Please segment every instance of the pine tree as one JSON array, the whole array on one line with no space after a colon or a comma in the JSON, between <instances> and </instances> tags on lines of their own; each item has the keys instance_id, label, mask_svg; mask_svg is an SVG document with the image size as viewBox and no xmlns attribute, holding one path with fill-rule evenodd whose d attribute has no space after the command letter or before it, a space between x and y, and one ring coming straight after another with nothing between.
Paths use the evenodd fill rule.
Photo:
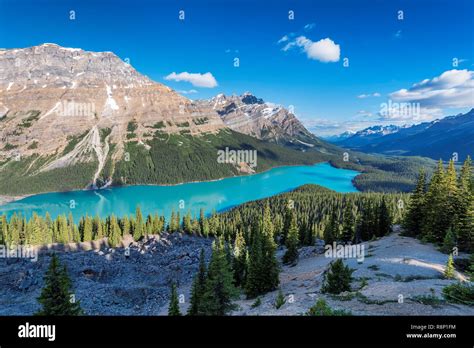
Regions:
<instances>
[{"instance_id":1,"label":"pine tree","mask_svg":"<svg viewBox=\"0 0 474 348\"><path fill-rule=\"evenodd\" d=\"M191 215L191 214L189 210L188 211L184 217L183 218L183 226L184 232L190 234L193 232L192 229L192 225L191 220L192 222Z\"/></svg>"},{"instance_id":2,"label":"pine tree","mask_svg":"<svg viewBox=\"0 0 474 348\"><path fill-rule=\"evenodd\" d=\"M204 214L204 211L201 207L200 212L200 216L199 220L201 233L204 237L208 237L209 233L209 223L207 219Z\"/></svg>"},{"instance_id":3,"label":"pine tree","mask_svg":"<svg viewBox=\"0 0 474 348\"><path fill-rule=\"evenodd\" d=\"M391 218L389 210L385 201L382 197L382 201L378 209L377 230L377 236L381 237L387 235L391 232L392 218Z\"/></svg>"},{"instance_id":4,"label":"pine tree","mask_svg":"<svg viewBox=\"0 0 474 348\"><path fill-rule=\"evenodd\" d=\"M173 283L171 289L171 293L170 302L168 310L168 316L181 316L181 313L179 307L179 301L178 297L176 284Z\"/></svg>"},{"instance_id":5,"label":"pine tree","mask_svg":"<svg viewBox=\"0 0 474 348\"><path fill-rule=\"evenodd\" d=\"M44 278L44 287L37 301L42 305L42 309L35 315L62 316L73 316L82 314L79 301L77 302L71 302L71 282L65 266L61 267L58 257L54 254L53 254L49 268Z\"/></svg>"},{"instance_id":6,"label":"pine tree","mask_svg":"<svg viewBox=\"0 0 474 348\"><path fill-rule=\"evenodd\" d=\"M137 241L142 237L145 235L145 226L142 213L140 208L138 205L136 209L135 220L135 224L133 233L133 237L135 241Z\"/></svg>"},{"instance_id":7,"label":"pine tree","mask_svg":"<svg viewBox=\"0 0 474 348\"><path fill-rule=\"evenodd\" d=\"M339 228L337 220L335 211L333 211L331 215L327 225L325 227L323 236L325 244L331 244L335 241L336 241L338 234L338 228Z\"/></svg>"},{"instance_id":8,"label":"pine tree","mask_svg":"<svg viewBox=\"0 0 474 348\"><path fill-rule=\"evenodd\" d=\"M262 272L266 277L266 281L268 292L277 288L279 284L279 265L276 256L276 248L277 246L274 239L274 227L272 223L269 204L267 203L264 210L261 233L263 238L263 268Z\"/></svg>"},{"instance_id":9,"label":"pine tree","mask_svg":"<svg viewBox=\"0 0 474 348\"><path fill-rule=\"evenodd\" d=\"M343 223L341 235L341 240L345 242L350 242L353 240L354 236L355 220L353 212L353 208L352 203L348 202L346 204L346 208L343 215Z\"/></svg>"},{"instance_id":10,"label":"pine tree","mask_svg":"<svg viewBox=\"0 0 474 348\"><path fill-rule=\"evenodd\" d=\"M121 224L122 232L124 236L129 235L131 230L130 221L128 217L126 216L122 219Z\"/></svg>"},{"instance_id":11,"label":"pine tree","mask_svg":"<svg viewBox=\"0 0 474 348\"><path fill-rule=\"evenodd\" d=\"M457 201L456 214L457 220L455 224L455 229L458 240L460 250L473 252L474 246L473 244L474 240L474 187L472 179L472 164L469 155L463 164L459 178L458 198Z\"/></svg>"},{"instance_id":12,"label":"pine tree","mask_svg":"<svg viewBox=\"0 0 474 348\"><path fill-rule=\"evenodd\" d=\"M252 298L273 290L277 288L279 284L279 267L275 253L276 249L274 245L273 236L261 227L266 225L262 223L260 224L255 223L253 229L250 250L249 248L248 268L245 286L245 292L248 298Z\"/></svg>"},{"instance_id":13,"label":"pine tree","mask_svg":"<svg viewBox=\"0 0 474 348\"><path fill-rule=\"evenodd\" d=\"M200 258L199 268L198 273L195 277L193 283L191 291L190 305L188 309L188 315L201 315L203 314L200 309L202 305L201 304L204 295L206 283L207 278L206 273L205 254L203 249L201 249Z\"/></svg>"},{"instance_id":14,"label":"pine tree","mask_svg":"<svg viewBox=\"0 0 474 348\"><path fill-rule=\"evenodd\" d=\"M450 279L454 278L455 272L454 263L452 254L450 254L447 263L444 273L444 277L448 279Z\"/></svg>"},{"instance_id":15,"label":"pine tree","mask_svg":"<svg viewBox=\"0 0 474 348\"><path fill-rule=\"evenodd\" d=\"M450 227L446 233L446 234L443 241L442 250L447 253L449 253L453 252L453 249L456 245L456 238L452 228Z\"/></svg>"},{"instance_id":16,"label":"pine tree","mask_svg":"<svg viewBox=\"0 0 474 348\"><path fill-rule=\"evenodd\" d=\"M176 232L178 228L179 227L175 225L176 216L174 211L173 209L171 214L170 221L168 228L170 233Z\"/></svg>"},{"instance_id":17,"label":"pine tree","mask_svg":"<svg viewBox=\"0 0 474 348\"><path fill-rule=\"evenodd\" d=\"M423 236L429 241L441 242L445 235L446 231L450 224L451 217L447 217L449 210L447 206L449 205L446 181L446 174L443 166L443 162L440 160L437 168L432 177L426 196L426 202L428 202L425 210L426 214L422 229Z\"/></svg>"},{"instance_id":18,"label":"pine tree","mask_svg":"<svg viewBox=\"0 0 474 348\"><path fill-rule=\"evenodd\" d=\"M205 290L202 299L200 309L204 315L216 315L221 316L225 315L234 308L232 300L237 294L237 290L234 286L233 281L233 275L227 259L224 242L222 237L219 237L213 244L211 259L209 263L205 285Z\"/></svg>"},{"instance_id":19,"label":"pine tree","mask_svg":"<svg viewBox=\"0 0 474 348\"><path fill-rule=\"evenodd\" d=\"M287 243L286 242L287 235L289 231L293 213L293 209L291 208L289 204L285 204L283 228L283 233L282 233L280 242L283 244Z\"/></svg>"},{"instance_id":20,"label":"pine tree","mask_svg":"<svg viewBox=\"0 0 474 348\"><path fill-rule=\"evenodd\" d=\"M299 256L298 252L299 236L299 232L297 223L296 218L296 213L293 211L289 227L289 231L285 234L287 235L286 242L287 251L285 253L283 257L283 262L286 264L296 264Z\"/></svg>"},{"instance_id":21,"label":"pine tree","mask_svg":"<svg viewBox=\"0 0 474 348\"><path fill-rule=\"evenodd\" d=\"M234 243L233 254L233 263L232 267L234 274L234 280L236 286L243 286L245 283L247 268L247 253L245 240L242 231L239 231L236 236Z\"/></svg>"},{"instance_id":22,"label":"pine tree","mask_svg":"<svg viewBox=\"0 0 474 348\"><path fill-rule=\"evenodd\" d=\"M84 226L82 234L82 241L90 241L92 240L93 228L92 219L88 216L86 215L84 222Z\"/></svg>"},{"instance_id":23,"label":"pine tree","mask_svg":"<svg viewBox=\"0 0 474 348\"><path fill-rule=\"evenodd\" d=\"M344 264L341 258L331 262L329 269L325 274L324 281L321 291L324 293L338 294L345 291L350 291L351 289L352 273L355 271Z\"/></svg>"},{"instance_id":24,"label":"pine tree","mask_svg":"<svg viewBox=\"0 0 474 348\"><path fill-rule=\"evenodd\" d=\"M108 244L113 248L118 247L121 241L121 232L116 218L113 214L110 219L109 226L108 240Z\"/></svg>"},{"instance_id":25,"label":"pine tree","mask_svg":"<svg viewBox=\"0 0 474 348\"><path fill-rule=\"evenodd\" d=\"M5 245L7 245L8 237L8 224L7 219L5 215L2 215L0 218L0 244Z\"/></svg>"},{"instance_id":26,"label":"pine tree","mask_svg":"<svg viewBox=\"0 0 474 348\"><path fill-rule=\"evenodd\" d=\"M421 234L422 230L423 223L425 218L425 198L426 176L424 170L421 170L419 174L417 184L414 193L411 195L409 207L403 222L404 232L405 235L413 236L417 236Z\"/></svg>"},{"instance_id":27,"label":"pine tree","mask_svg":"<svg viewBox=\"0 0 474 348\"><path fill-rule=\"evenodd\" d=\"M102 222L99 217L100 216L95 216L93 222L93 230L94 240L98 240L104 237L104 232Z\"/></svg>"}]
</instances>

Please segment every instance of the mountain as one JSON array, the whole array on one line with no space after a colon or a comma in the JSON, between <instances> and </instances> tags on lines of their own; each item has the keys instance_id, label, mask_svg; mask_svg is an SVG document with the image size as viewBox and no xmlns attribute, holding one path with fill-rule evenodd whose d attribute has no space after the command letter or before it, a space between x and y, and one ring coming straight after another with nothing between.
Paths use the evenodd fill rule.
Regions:
<instances>
[{"instance_id":1,"label":"mountain","mask_svg":"<svg viewBox=\"0 0 474 348\"><path fill-rule=\"evenodd\" d=\"M467 113L448 117L430 122L425 122L417 125L400 127L394 126L376 126L368 128L340 141L336 141L333 143L343 147L370 153L377 153L394 155L417 156L429 157L435 159L449 160L456 153L460 161L464 159L467 155L474 156L474 109L472 109Z\"/></svg>"},{"instance_id":2,"label":"mountain","mask_svg":"<svg viewBox=\"0 0 474 348\"><path fill-rule=\"evenodd\" d=\"M201 105L211 108L219 114L225 125L235 131L263 140L303 150L314 148L324 151L325 143L308 131L292 112L282 106L265 101L247 92L240 96L235 95L229 96L220 94L209 100L204 100L200 101Z\"/></svg>"},{"instance_id":3,"label":"mountain","mask_svg":"<svg viewBox=\"0 0 474 348\"><path fill-rule=\"evenodd\" d=\"M340 142L354 135L357 132L351 131L346 131L342 133L341 134L325 136L321 137L325 140L334 143Z\"/></svg>"},{"instance_id":4,"label":"mountain","mask_svg":"<svg viewBox=\"0 0 474 348\"><path fill-rule=\"evenodd\" d=\"M332 138L326 138L326 140L330 141L337 144L342 144L346 147L356 148L370 143L387 135L396 133L402 129L403 127L392 125L385 126L379 125L375 125L356 132L345 132L337 136L333 136Z\"/></svg>"},{"instance_id":5,"label":"mountain","mask_svg":"<svg viewBox=\"0 0 474 348\"><path fill-rule=\"evenodd\" d=\"M317 151L307 154L278 145L286 143L309 141L304 147L315 147L320 141L306 130L292 114L279 107L271 109L269 105L247 94L241 97L216 97L213 102L194 102L180 95L167 86L150 80L111 52L92 52L49 44L29 48L0 50L0 193L24 193L65 190L112 184L132 184L147 183L173 184L185 181L217 179L223 177L264 170L276 165L313 163L327 159L323 141ZM254 169L231 163L217 163L217 151L226 147L237 149L254 149L258 151L258 168ZM246 125L237 126L240 111L231 111L236 107L242 108L252 121Z\"/></svg>"}]
</instances>

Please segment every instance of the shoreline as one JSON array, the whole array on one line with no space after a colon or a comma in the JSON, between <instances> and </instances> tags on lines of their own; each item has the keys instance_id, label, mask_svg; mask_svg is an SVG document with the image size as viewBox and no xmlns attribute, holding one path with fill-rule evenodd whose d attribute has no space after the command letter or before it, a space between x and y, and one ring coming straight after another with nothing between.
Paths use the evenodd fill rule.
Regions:
<instances>
[{"instance_id":1,"label":"shoreline","mask_svg":"<svg viewBox=\"0 0 474 348\"><path fill-rule=\"evenodd\" d=\"M244 177L256 175L263 174L275 169L286 167L311 166L322 164L328 164L332 167L338 169L345 170L349 170L360 173L355 176L362 174L362 173L352 169L340 168L333 165L328 161L322 162L317 162L313 164L295 164L281 165L270 168L263 171L249 174L229 176L215 179L207 180L200 180L176 183L174 184L151 184L147 183L141 184L130 184L117 186L111 185L104 188L103 189L119 188L122 188L134 186L163 186L161 187L177 186L181 185L221 181L221 180L233 178ZM102 189L73 189L72 190L62 191L49 191L29 194L17 195L6 195L0 194L0 207L9 203L15 202L31 196L32 196L50 193L61 193L77 191L101 191ZM361 191L353 182L353 178L351 181L354 187L357 191Z\"/></svg>"},{"instance_id":2,"label":"shoreline","mask_svg":"<svg viewBox=\"0 0 474 348\"><path fill-rule=\"evenodd\" d=\"M26 194L22 195L17 195L13 196L7 195L0 195L0 206L6 205L6 204L21 200L22 199L35 195L36 194Z\"/></svg>"}]
</instances>

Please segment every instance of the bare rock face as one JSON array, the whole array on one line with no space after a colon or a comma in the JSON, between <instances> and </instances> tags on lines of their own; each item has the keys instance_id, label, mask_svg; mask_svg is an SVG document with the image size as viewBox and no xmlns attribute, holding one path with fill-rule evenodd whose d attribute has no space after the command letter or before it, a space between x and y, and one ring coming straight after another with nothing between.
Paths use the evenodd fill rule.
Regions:
<instances>
[{"instance_id":1,"label":"bare rock face","mask_svg":"<svg viewBox=\"0 0 474 348\"><path fill-rule=\"evenodd\" d=\"M124 142L132 140L142 142L152 137L156 129L168 133L185 132L192 135L218 131L226 126L215 111L197 104L180 95L165 85L155 82L137 72L134 68L110 52L88 52L80 49L66 48L53 44L44 44L39 46L22 49L0 50L0 161L10 158L14 152L26 157L35 154L50 156L60 154L74 137L82 139L81 148L67 158L56 158L56 162L45 165L44 170L66 165L75 161L88 161L107 154L109 144L116 144L114 156L119 156Z\"/></svg>"},{"instance_id":2,"label":"bare rock face","mask_svg":"<svg viewBox=\"0 0 474 348\"><path fill-rule=\"evenodd\" d=\"M246 134L260 139L274 142L284 144L292 143L296 145L312 147L317 140L315 136L310 133L296 117L293 113L282 106L267 102L249 93L246 93L240 96L233 95L227 96L220 94L209 100L200 102L216 111L220 115L226 126L238 132Z\"/></svg>"}]
</instances>

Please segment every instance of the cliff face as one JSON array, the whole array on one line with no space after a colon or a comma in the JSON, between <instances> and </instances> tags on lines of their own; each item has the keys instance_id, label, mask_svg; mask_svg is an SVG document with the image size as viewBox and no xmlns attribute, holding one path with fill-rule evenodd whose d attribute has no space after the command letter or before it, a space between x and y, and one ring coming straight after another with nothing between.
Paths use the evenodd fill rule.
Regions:
<instances>
[{"instance_id":1,"label":"cliff face","mask_svg":"<svg viewBox=\"0 0 474 348\"><path fill-rule=\"evenodd\" d=\"M264 140L286 145L291 145L305 147L311 147L318 143L317 138L309 132L290 110L276 104L265 102L249 93L238 96L234 95L228 96L221 94L207 101L201 101L201 104L214 110L220 115L226 126L236 131Z\"/></svg>"},{"instance_id":2,"label":"cliff face","mask_svg":"<svg viewBox=\"0 0 474 348\"><path fill-rule=\"evenodd\" d=\"M81 161L100 156L95 149L100 148L103 153L108 144L116 144L114 156L119 157L124 142L128 140L146 141L158 129L163 132L172 133L185 132L192 135L217 131L225 127L223 122L215 111L196 104L164 85L153 81L137 72L134 68L110 52L88 52L80 49L66 48L51 43L23 49L0 50L0 161L10 158L17 152L22 156L41 155L56 155L62 152L73 138L80 137L84 141L78 151L70 159L63 159L53 166L60 166L76 160Z\"/></svg>"}]
</instances>

